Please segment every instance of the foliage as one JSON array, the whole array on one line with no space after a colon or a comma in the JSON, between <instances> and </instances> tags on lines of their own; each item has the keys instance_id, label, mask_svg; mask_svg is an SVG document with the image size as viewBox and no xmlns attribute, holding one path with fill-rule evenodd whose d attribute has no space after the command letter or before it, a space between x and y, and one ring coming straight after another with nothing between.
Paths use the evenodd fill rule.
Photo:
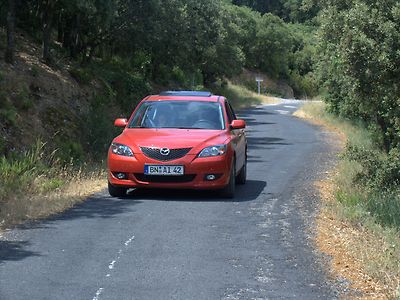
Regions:
<instances>
[{"instance_id":1,"label":"foliage","mask_svg":"<svg viewBox=\"0 0 400 300\"><path fill-rule=\"evenodd\" d=\"M297 22L304 22L309 21L316 17L320 9L319 1L315 0L276 0L272 1L258 0L233 0L232 2L237 5L244 5L250 7L255 10L263 14L267 13L271 13L276 15L280 17L286 21Z\"/></svg>"},{"instance_id":2,"label":"foliage","mask_svg":"<svg viewBox=\"0 0 400 300\"><path fill-rule=\"evenodd\" d=\"M379 134L379 141L386 152L400 146L400 91L398 87L400 76L400 69L398 68L400 39L400 4L396 1L384 1L384 5L378 0L371 1L363 0L337 1L325 0L324 9L321 16L320 41L319 50L320 54L319 71L320 77L327 91L326 101L330 104L331 111L347 117L362 120L369 125L371 130Z\"/></svg>"},{"instance_id":3,"label":"foliage","mask_svg":"<svg viewBox=\"0 0 400 300\"><path fill-rule=\"evenodd\" d=\"M367 131L363 123L346 120L325 110L326 106L323 102L313 102L305 105L302 109L306 114L311 116L315 119L321 120L333 128L339 128L347 137L347 146L341 158L336 179L337 191L336 198L345 211L348 218L358 223L363 223L367 220L373 219L375 223L377 223L386 228L395 228L400 231L400 154L397 148L392 149L388 154L381 150L377 146L372 140L372 136L371 132Z\"/></svg>"},{"instance_id":4,"label":"foliage","mask_svg":"<svg viewBox=\"0 0 400 300\"><path fill-rule=\"evenodd\" d=\"M43 145L39 140L32 148L31 150L20 156L15 156L11 158L7 158L4 156L0 156L0 180L2 183L0 186L0 203L8 198L9 195L20 191L22 186L27 190L30 188L37 176L44 175L49 170L43 161Z\"/></svg>"},{"instance_id":5,"label":"foliage","mask_svg":"<svg viewBox=\"0 0 400 300\"><path fill-rule=\"evenodd\" d=\"M112 138L118 134L118 130L113 125L113 121L108 112L108 104L109 98L105 95L101 95L99 96L93 96L93 99L91 99L91 105L89 113L87 119L83 125L85 129L84 134L85 140L87 144L85 145L88 150L95 156L101 155L102 158L106 152Z\"/></svg>"},{"instance_id":6,"label":"foliage","mask_svg":"<svg viewBox=\"0 0 400 300\"><path fill-rule=\"evenodd\" d=\"M7 101L2 105L0 107L0 115L7 125L12 126L16 126L17 122L17 111L15 107L11 102Z\"/></svg>"},{"instance_id":7,"label":"foliage","mask_svg":"<svg viewBox=\"0 0 400 300\"><path fill-rule=\"evenodd\" d=\"M309 60L313 52L303 45L308 43L300 40L307 38L308 32L304 31L300 34L292 35L292 28L282 20L292 20L300 21L301 17L289 17L300 7L306 7L306 1L298 0L278 1L274 3L258 1L234 1L235 5L225 0L159 0L126 2L117 0L88 0L80 1L58 0L54 1L36 0L18 1L17 14L17 25L48 47L51 51L42 50L46 62L55 64L50 56L57 56L56 51L66 53L71 57L80 61L81 66L75 65L70 70L71 75L82 84L88 84L95 74L88 73L86 68L91 62L104 63L119 61L127 63L121 68L130 75L134 74L162 85L189 87L201 84L209 85L224 77L231 77L241 72L243 67L259 68L273 77L287 79L291 77L293 82L303 89L302 77L306 74L299 68L302 62L292 63L293 57L302 56L303 61ZM290 10L288 14L281 14L283 9ZM264 13L264 16L252 8ZM277 13L281 18L270 13ZM137 77L131 80L136 81Z\"/></svg>"},{"instance_id":8,"label":"foliage","mask_svg":"<svg viewBox=\"0 0 400 300\"><path fill-rule=\"evenodd\" d=\"M377 150L373 150L359 147L352 145L348 145L346 152L345 158L358 162L362 166L362 170L357 176L356 180L376 191L379 191L384 189L389 190L400 190L400 153L398 149L394 148L386 155L381 153Z\"/></svg>"},{"instance_id":9,"label":"foliage","mask_svg":"<svg viewBox=\"0 0 400 300\"><path fill-rule=\"evenodd\" d=\"M77 81L82 84L89 84L92 79L92 76L83 68L77 67L79 68L74 67L70 69L69 72L73 78Z\"/></svg>"}]
</instances>

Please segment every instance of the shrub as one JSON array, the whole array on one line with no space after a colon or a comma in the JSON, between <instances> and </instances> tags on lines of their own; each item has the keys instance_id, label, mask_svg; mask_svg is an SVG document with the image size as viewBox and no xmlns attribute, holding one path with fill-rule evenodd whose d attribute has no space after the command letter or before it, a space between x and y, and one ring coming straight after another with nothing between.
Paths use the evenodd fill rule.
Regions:
<instances>
[{"instance_id":1,"label":"shrub","mask_svg":"<svg viewBox=\"0 0 400 300\"><path fill-rule=\"evenodd\" d=\"M83 68L76 68L74 67L70 69L69 72L73 78L79 82L81 84L89 84L92 79L92 76L88 70Z\"/></svg>"},{"instance_id":2,"label":"shrub","mask_svg":"<svg viewBox=\"0 0 400 300\"><path fill-rule=\"evenodd\" d=\"M8 106L10 107L0 109L0 117L4 119L7 124L11 126L16 126L17 122L17 112L15 107L13 106Z\"/></svg>"},{"instance_id":3,"label":"shrub","mask_svg":"<svg viewBox=\"0 0 400 300\"><path fill-rule=\"evenodd\" d=\"M15 101L16 107L22 110L28 110L32 108L34 104L32 99L29 93L29 90L25 87L23 87L17 94L15 98Z\"/></svg>"},{"instance_id":4,"label":"shrub","mask_svg":"<svg viewBox=\"0 0 400 300\"><path fill-rule=\"evenodd\" d=\"M55 153L56 157L59 159L62 164L78 164L83 162L85 157L85 153L81 144L78 142L70 140L62 140L57 142L57 149Z\"/></svg>"},{"instance_id":5,"label":"shrub","mask_svg":"<svg viewBox=\"0 0 400 300\"><path fill-rule=\"evenodd\" d=\"M354 183L359 186L360 191L364 189L365 193L361 195L356 193L352 194L344 194L338 198L340 202L348 206L362 205L369 212L382 224L387 225L394 226L400 229L400 151L396 148L392 149L387 155L377 150L368 149L352 145L348 145L344 157L349 160L357 162L361 168L354 178Z\"/></svg>"}]
</instances>

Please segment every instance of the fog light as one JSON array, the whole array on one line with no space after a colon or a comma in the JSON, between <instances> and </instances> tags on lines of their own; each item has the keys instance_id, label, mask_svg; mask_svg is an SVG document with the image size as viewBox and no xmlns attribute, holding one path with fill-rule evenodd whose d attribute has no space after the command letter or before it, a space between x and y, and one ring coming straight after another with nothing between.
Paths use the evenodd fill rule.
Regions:
<instances>
[{"instance_id":1,"label":"fog light","mask_svg":"<svg viewBox=\"0 0 400 300\"><path fill-rule=\"evenodd\" d=\"M216 176L212 174L210 174L206 176L206 180L211 181L212 181L216 179Z\"/></svg>"},{"instance_id":2,"label":"fog light","mask_svg":"<svg viewBox=\"0 0 400 300\"><path fill-rule=\"evenodd\" d=\"M117 178L121 180L123 179L127 179L127 175L126 173L118 172L119 173L115 173L116 178Z\"/></svg>"}]
</instances>

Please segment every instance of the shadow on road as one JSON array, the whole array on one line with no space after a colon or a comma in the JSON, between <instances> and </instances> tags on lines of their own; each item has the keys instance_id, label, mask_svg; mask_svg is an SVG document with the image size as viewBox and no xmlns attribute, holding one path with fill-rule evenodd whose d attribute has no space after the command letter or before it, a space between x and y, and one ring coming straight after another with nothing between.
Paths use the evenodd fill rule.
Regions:
<instances>
[{"instance_id":1,"label":"shadow on road","mask_svg":"<svg viewBox=\"0 0 400 300\"><path fill-rule=\"evenodd\" d=\"M81 218L110 218L114 216L125 212L134 205L141 203L138 201L131 201L125 198L112 198L107 194L89 198L88 200L57 216L50 220L63 220Z\"/></svg>"},{"instance_id":2,"label":"shadow on road","mask_svg":"<svg viewBox=\"0 0 400 300\"><path fill-rule=\"evenodd\" d=\"M248 109L241 111L238 112L238 117L241 118L250 117L253 115L273 115L277 114L266 110L265 108L261 107L259 108L254 108Z\"/></svg>"},{"instance_id":3,"label":"shadow on road","mask_svg":"<svg viewBox=\"0 0 400 300\"><path fill-rule=\"evenodd\" d=\"M34 256L40 256L40 255L34 252L27 250L24 249L28 247L29 247L30 243L25 241L1 241L0 239L0 264L6 261L16 261L21 260L27 257Z\"/></svg>"},{"instance_id":4,"label":"shadow on road","mask_svg":"<svg viewBox=\"0 0 400 300\"><path fill-rule=\"evenodd\" d=\"M245 120L246 124L246 125L250 126L263 125L272 125L277 123L271 122L258 121L254 118L248 117L240 117L239 119Z\"/></svg>"},{"instance_id":5,"label":"shadow on road","mask_svg":"<svg viewBox=\"0 0 400 300\"><path fill-rule=\"evenodd\" d=\"M60 220L72 220L82 218L111 218L119 214L126 213L133 206L142 202L139 201L132 201L131 199L123 198L113 198L105 193L103 194L98 194L89 198L85 201L71 208L66 211L47 218L44 220L32 221L16 226L17 229L24 230L43 228L48 228L53 224Z\"/></svg>"},{"instance_id":6,"label":"shadow on road","mask_svg":"<svg viewBox=\"0 0 400 300\"><path fill-rule=\"evenodd\" d=\"M288 145L292 145L292 143L286 143L284 139L275 137L247 137L247 141L249 146L249 149L274 149L274 147L271 147L276 145L279 146Z\"/></svg>"},{"instance_id":7,"label":"shadow on road","mask_svg":"<svg viewBox=\"0 0 400 300\"><path fill-rule=\"evenodd\" d=\"M265 158L263 158L260 156L248 155L248 157L247 162L250 163L264 163L266 162Z\"/></svg>"},{"instance_id":8,"label":"shadow on road","mask_svg":"<svg viewBox=\"0 0 400 300\"><path fill-rule=\"evenodd\" d=\"M244 186L236 185L236 194L234 199L229 199L223 198L218 195L218 191L189 190L152 189L131 190L128 194L128 198L134 200L132 199L144 200L167 201L197 202L242 202L255 200L262 191L266 185L265 181L248 180Z\"/></svg>"}]
</instances>

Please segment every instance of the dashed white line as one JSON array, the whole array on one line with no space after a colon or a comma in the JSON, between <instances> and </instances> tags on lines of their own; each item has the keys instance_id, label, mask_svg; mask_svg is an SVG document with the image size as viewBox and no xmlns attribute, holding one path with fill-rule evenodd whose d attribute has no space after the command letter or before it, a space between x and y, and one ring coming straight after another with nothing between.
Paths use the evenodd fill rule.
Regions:
<instances>
[{"instance_id":1,"label":"dashed white line","mask_svg":"<svg viewBox=\"0 0 400 300\"><path fill-rule=\"evenodd\" d=\"M289 111L283 110L274 110L280 114L284 114L285 115L291 113Z\"/></svg>"},{"instance_id":2,"label":"dashed white line","mask_svg":"<svg viewBox=\"0 0 400 300\"><path fill-rule=\"evenodd\" d=\"M123 253L123 250L125 249L119 249L117 253L117 257L108 265L108 269L110 270L114 270L115 267L117 262L119 261ZM104 288L99 288L96 292L95 297L94 296L93 300L99 300L100 295L101 295L104 290ZM133 234L129 239L124 242L124 243L126 249L132 241L133 241L135 237ZM111 272L105 275L106 278L110 278L112 274Z\"/></svg>"},{"instance_id":3,"label":"dashed white line","mask_svg":"<svg viewBox=\"0 0 400 300\"><path fill-rule=\"evenodd\" d=\"M132 241L135 237L133 235L132 237L128 239L125 243L125 246L128 246Z\"/></svg>"},{"instance_id":4,"label":"dashed white line","mask_svg":"<svg viewBox=\"0 0 400 300\"><path fill-rule=\"evenodd\" d=\"M104 289L105 288L99 288L96 292L96 294L94 298L92 299L95 300L99 300L99 297Z\"/></svg>"},{"instance_id":5,"label":"dashed white line","mask_svg":"<svg viewBox=\"0 0 400 300\"><path fill-rule=\"evenodd\" d=\"M111 270L114 269L114 266L116 262L116 260L114 260L109 264L108 268Z\"/></svg>"},{"instance_id":6,"label":"dashed white line","mask_svg":"<svg viewBox=\"0 0 400 300\"><path fill-rule=\"evenodd\" d=\"M293 109L298 108L296 106L286 105L283 107L288 108L292 108Z\"/></svg>"}]
</instances>

